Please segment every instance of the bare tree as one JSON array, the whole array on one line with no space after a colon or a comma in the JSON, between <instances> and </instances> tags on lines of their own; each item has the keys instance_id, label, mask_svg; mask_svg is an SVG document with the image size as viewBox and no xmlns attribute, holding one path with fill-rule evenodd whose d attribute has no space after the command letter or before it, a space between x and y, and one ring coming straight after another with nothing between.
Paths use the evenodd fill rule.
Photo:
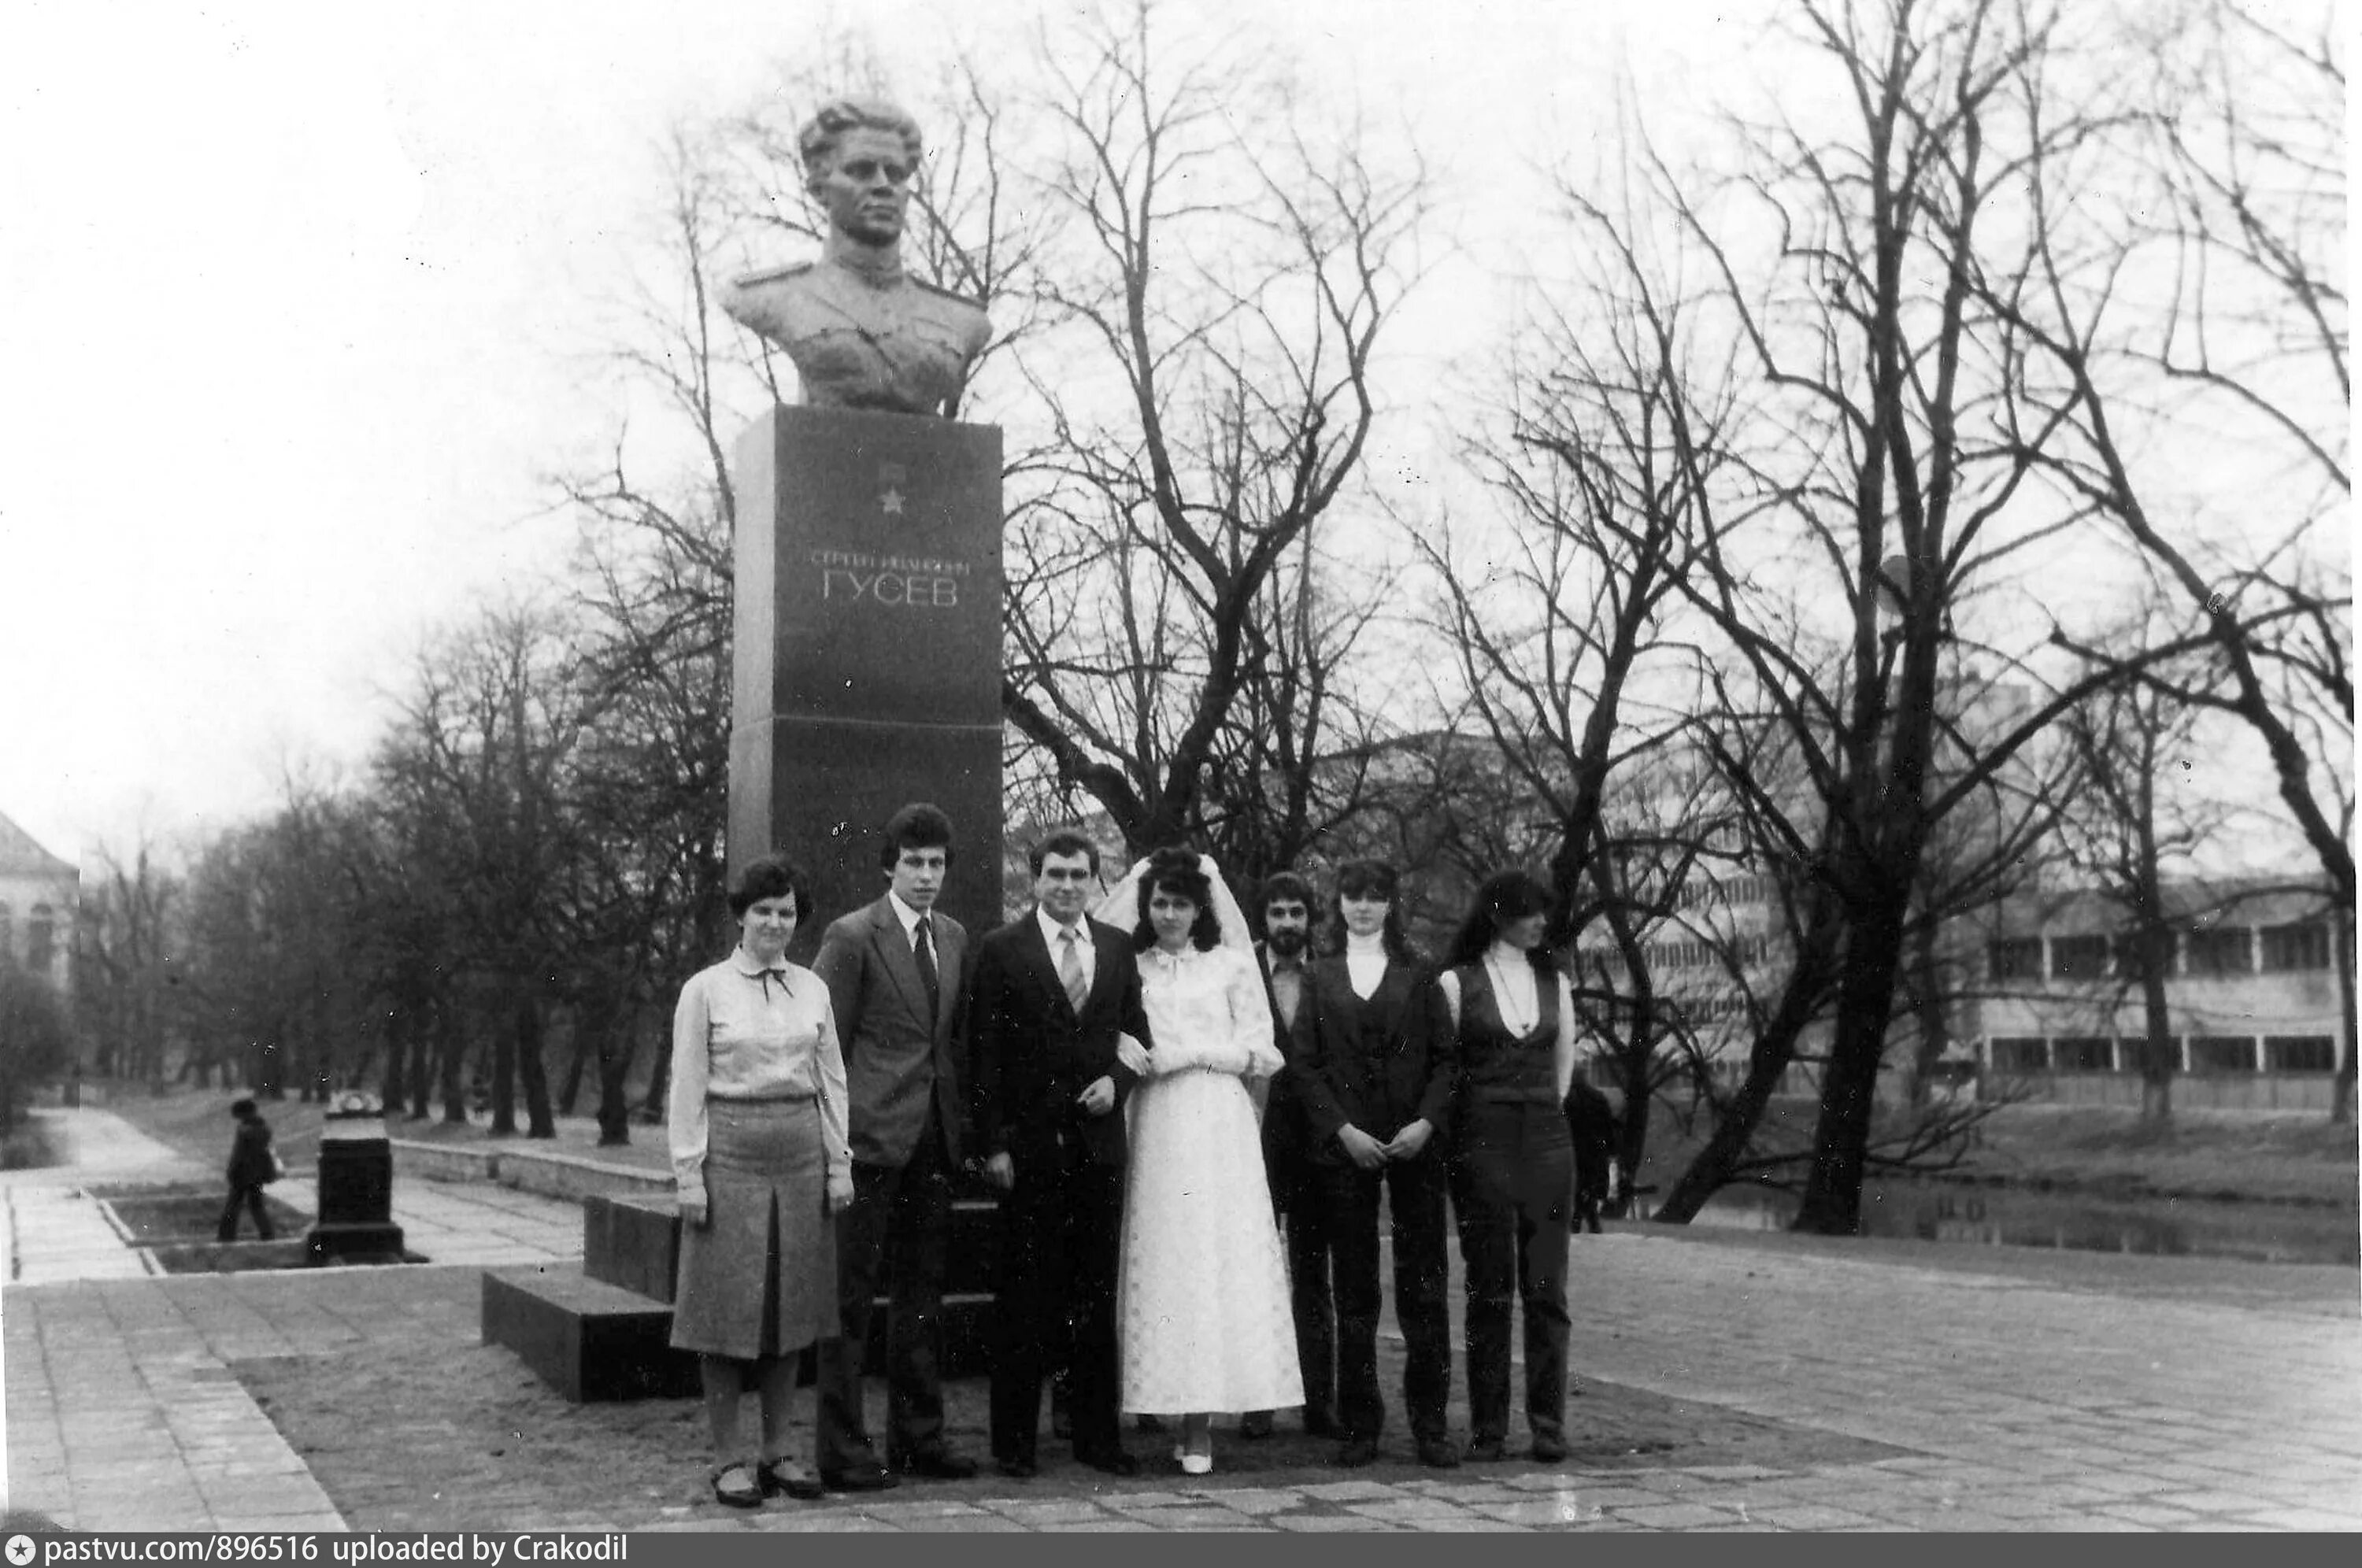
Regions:
<instances>
[{"instance_id":1,"label":"bare tree","mask_svg":"<svg viewBox=\"0 0 2362 1568\"><path fill-rule=\"evenodd\" d=\"M2108 519L2170 584L2182 611L2174 633L2204 637L2211 668L2179 695L2232 713L2263 741L2283 810L2319 860L2347 925L2356 895L2348 819L2352 742L2349 394L2345 287L2344 74L2338 29L2326 8L2317 36L2283 35L2231 0L2218 0L2148 42L2161 62L2159 97L2140 111L2097 122L2060 109L2050 81L2029 61L2015 91L2050 130L2025 161L2029 263L2013 287L1979 286L2027 346L2012 390L2025 426L2043 430L2042 470L2078 503ZM2240 474L2236 511L2192 501L2185 462L2155 460L2168 442L2199 448L2217 468ZM2121 663L2122 651L2061 634L2059 643L2102 667ZM2353 1047L2349 1030L2335 1116L2350 1118Z\"/></svg>"},{"instance_id":2,"label":"bare tree","mask_svg":"<svg viewBox=\"0 0 2362 1568\"><path fill-rule=\"evenodd\" d=\"M2192 911L2182 899L2169 900L2169 883L2192 875L2194 856L2229 815L2222 804L2174 788L2172 774L2191 768L2189 753L2199 734L2199 710L2176 695L2178 690L2202 690L2203 676L2155 668L2149 680L2129 680L2096 692L2064 717L2061 736L2081 763L2073 805L2061 815L2061 839L2069 863L2087 877L2123 922L2116 972L2141 995L2143 1121L2160 1124L2170 1120L2172 1086L2180 1056L2167 995L2175 963L2179 927ZM2109 640L2118 646L2139 646L2150 640L2141 626Z\"/></svg>"},{"instance_id":3,"label":"bare tree","mask_svg":"<svg viewBox=\"0 0 2362 1568\"><path fill-rule=\"evenodd\" d=\"M1061 784L1099 802L1133 849L1205 837L1252 878L1288 854L1292 833L1243 825L1269 811L1271 782L1236 749L1250 690L1265 715L1288 709L1291 768L1324 749L1304 657L1335 649L1355 620L1318 595L1319 567L1305 559L1352 489L1377 411L1373 369L1383 328L1415 276L1421 176L1385 174L1360 151L1358 134L1331 146L1317 138L1260 63L1231 46L1186 52L1148 5L1112 23L1091 19L1036 50L1040 84L1021 108L1054 133L1013 151L1034 197L1058 215L1058 243L1043 245L1031 281L1044 328L1016 355L1031 397L1011 421L1042 433L1011 477L1005 715L1017 733L1046 755ZM1310 588L1321 625L1305 628L1297 588Z\"/></svg>"}]
</instances>

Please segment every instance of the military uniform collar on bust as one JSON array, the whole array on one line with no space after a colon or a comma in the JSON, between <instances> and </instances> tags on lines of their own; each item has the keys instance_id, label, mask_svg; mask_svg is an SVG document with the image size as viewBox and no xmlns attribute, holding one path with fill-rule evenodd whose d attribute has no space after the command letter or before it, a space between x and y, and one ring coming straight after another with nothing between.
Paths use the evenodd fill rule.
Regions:
<instances>
[{"instance_id":1,"label":"military uniform collar on bust","mask_svg":"<svg viewBox=\"0 0 2362 1568\"><path fill-rule=\"evenodd\" d=\"M881 248L858 244L833 231L824 242L822 260L840 267L875 287L889 288L904 280L899 245Z\"/></svg>"}]
</instances>

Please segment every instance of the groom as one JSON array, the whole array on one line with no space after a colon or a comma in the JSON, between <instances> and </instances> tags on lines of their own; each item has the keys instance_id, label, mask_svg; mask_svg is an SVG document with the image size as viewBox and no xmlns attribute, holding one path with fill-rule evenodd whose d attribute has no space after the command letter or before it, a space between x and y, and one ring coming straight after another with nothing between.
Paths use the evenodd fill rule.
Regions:
<instances>
[{"instance_id":1,"label":"groom","mask_svg":"<svg viewBox=\"0 0 2362 1568\"><path fill-rule=\"evenodd\" d=\"M1021 1479L1036 1474L1041 1393L1055 1337L1071 1336L1071 1420L1076 1458L1112 1475L1133 1475L1139 1463L1120 1443L1115 1298L1127 1150L1122 1104L1138 1075L1119 1056L1119 1033L1149 1043L1140 978L1129 934L1083 916L1098 883L1098 848L1080 833L1061 829L1029 853L1037 906L1026 915L985 935L977 944L968 1004L977 1128L988 1181L1001 1192L1003 1230L990 1402L991 1449L1003 1474Z\"/></svg>"}]
</instances>

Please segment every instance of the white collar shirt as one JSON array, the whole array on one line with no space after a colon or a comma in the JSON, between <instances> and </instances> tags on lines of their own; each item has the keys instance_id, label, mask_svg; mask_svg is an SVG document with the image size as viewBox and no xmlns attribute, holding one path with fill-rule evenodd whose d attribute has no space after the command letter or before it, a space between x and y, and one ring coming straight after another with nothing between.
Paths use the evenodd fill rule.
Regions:
<instances>
[{"instance_id":1,"label":"white collar shirt","mask_svg":"<svg viewBox=\"0 0 2362 1568\"><path fill-rule=\"evenodd\" d=\"M1079 956L1086 995L1096 979L1096 952L1087 917L1078 918L1072 928L1063 927L1043 910L1037 906L1036 916L1047 946L1054 972L1062 975L1065 962L1063 938L1065 932L1071 929L1076 937L1074 945Z\"/></svg>"}]
</instances>

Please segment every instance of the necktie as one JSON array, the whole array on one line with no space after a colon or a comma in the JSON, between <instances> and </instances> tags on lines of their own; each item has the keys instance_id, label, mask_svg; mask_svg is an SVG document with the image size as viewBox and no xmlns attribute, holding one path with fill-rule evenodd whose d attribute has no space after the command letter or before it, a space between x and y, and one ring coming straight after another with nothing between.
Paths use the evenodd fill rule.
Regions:
<instances>
[{"instance_id":1,"label":"necktie","mask_svg":"<svg viewBox=\"0 0 2362 1568\"><path fill-rule=\"evenodd\" d=\"M783 992L787 991L785 970L780 967L767 967L759 972L759 978L762 984L766 999L767 1000L768 986L775 977L781 985Z\"/></svg>"},{"instance_id":2,"label":"necktie","mask_svg":"<svg viewBox=\"0 0 2362 1568\"><path fill-rule=\"evenodd\" d=\"M931 920L923 914L916 924L914 954L918 969L929 999L930 1021L939 1015L941 999L940 975L931 933Z\"/></svg>"},{"instance_id":3,"label":"necktie","mask_svg":"<svg viewBox=\"0 0 2362 1568\"><path fill-rule=\"evenodd\" d=\"M1076 932L1070 926L1062 932L1063 949L1059 971L1061 980L1072 1005L1078 1013L1083 1007L1087 992Z\"/></svg>"}]
</instances>

